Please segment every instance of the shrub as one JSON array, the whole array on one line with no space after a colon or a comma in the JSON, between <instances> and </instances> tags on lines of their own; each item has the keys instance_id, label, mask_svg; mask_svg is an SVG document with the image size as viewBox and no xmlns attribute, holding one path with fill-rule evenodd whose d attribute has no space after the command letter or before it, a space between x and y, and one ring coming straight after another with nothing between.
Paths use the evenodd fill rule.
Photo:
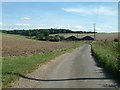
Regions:
<instances>
[{"instance_id":1,"label":"shrub","mask_svg":"<svg viewBox=\"0 0 120 90\"><path fill-rule=\"evenodd\" d=\"M60 38L60 40L64 40L66 38L63 36L59 36Z\"/></svg>"},{"instance_id":2,"label":"shrub","mask_svg":"<svg viewBox=\"0 0 120 90\"><path fill-rule=\"evenodd\" d=\"M38 34L36 37L36 39L40 40L43 39L44 35L45 34Z\"/></svg>"},{"instance_id":3,"label":"shrub","mask_svg":"<svg viewBox=\"0 0 120 90\"><path fill-rule=\"evenodd\" d=\"M45 38L46 41L49 41L50 39L49 35L48 37L47 35Z\"/></svg>"},{"instance_id":4,"label":"shrub","mask_svg":"<svg viewBox=\"0 0 120 90\"><path fill-rule=\"evenodd\" d=\"M55 41L58 41L56 42L60 41L60 37L59 36L55 36Z\"/></svg>"},{"instance_id":5,"label":"shrub","mask_svg":"<svg viewBox=\"0 0 120 90\"><path fill-rule=\"evenodd\" d=\"M107 42L107 40L106 38L104 42Z\"/></svg>"},{"instance_id":6,"label":"shrub","mask_svg":"<svg viewBox=\"0 0 120 90\"><path fill-rule=\"evenodd\" d=\"M119 40L120 39L116 38L115 37L114 42L119 42Z\"/></svg>"}]
</instances>

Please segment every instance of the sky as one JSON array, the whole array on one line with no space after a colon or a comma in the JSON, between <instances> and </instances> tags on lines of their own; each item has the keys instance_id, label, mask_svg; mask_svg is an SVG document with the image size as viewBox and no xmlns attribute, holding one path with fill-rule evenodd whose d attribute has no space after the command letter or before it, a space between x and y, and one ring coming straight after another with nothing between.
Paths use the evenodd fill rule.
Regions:
<instances>
[{"instance_id":1,"label":"sky","mask_svg":"<svg viewBox=\"0 0 120 90\"><path fill-rule=\"evenodd\" d=\"M0 18L0 28L8 30L19 29L38 29L51 28L55 28L59 29L60 28L69 29L75 31L93 31L93 25L95 22L96 26L96 31L99 32L118 32L118 3L116 2L3 2L2 5L2 21Z\"/></svg>"}]
</instances>

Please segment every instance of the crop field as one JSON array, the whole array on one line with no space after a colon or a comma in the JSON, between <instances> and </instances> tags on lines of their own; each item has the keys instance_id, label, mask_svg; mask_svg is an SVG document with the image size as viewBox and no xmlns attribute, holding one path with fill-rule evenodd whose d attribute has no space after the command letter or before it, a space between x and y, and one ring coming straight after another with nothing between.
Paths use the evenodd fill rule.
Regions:
<instances>
[{"instance_id":1,"label":"crop field","mask_svg":"<svg viewBox=\"0 0 120 90\"><path fill-rule=\"evenodd\" d=\"M40 53L45 53L58 50L58 49L62 49L69 48L75 45L75 44L74 42L70 43L72 42L50 42L40 41L28 39L24 38L26 37L15 35L3 34L2 37L2 56L19 56L31 54Z\"/></svg>"},{"instance_id":2,"label":"crop field","mask_svg":"<svg viewBox=\"0 0 120 90\"><path fill-rule=\"evenodd\" d=\"M97 33L96 36L96 40L101 41L107 40L108 41L112 41L116 38L118 38L118 33ZM120 39L120 38L119 37L119 39Z\"/></svg>"},{"instance_id":3,"label":"crop field","mask_svg":"<svg viewBox=\"0 0 120 90\"><path fill-rule=\"evenodd\" d=\"M100 41L109 40L107 41L112 41L116 38L118 38L118 33L96 33L95 36L96 36L96 40ZM85 36L89 36L94 37L94 34L78 34L72 33L74 34L67 33L69 34L65 33L67 34L58 34L65 37L66 38L70 36L75 36L79 38L83 38ZM53 34L50 36L55 35L57 34Z\"/></svg>"}]
</instances>

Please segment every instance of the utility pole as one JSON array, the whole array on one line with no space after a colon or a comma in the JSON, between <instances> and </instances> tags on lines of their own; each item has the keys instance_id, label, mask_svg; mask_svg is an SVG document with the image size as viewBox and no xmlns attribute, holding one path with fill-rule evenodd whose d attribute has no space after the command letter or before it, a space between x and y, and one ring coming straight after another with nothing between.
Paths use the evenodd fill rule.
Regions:
<instances>
[{"instance_id":1,"label":"utility pole","mask_svg":"<svg viewBox=\"0 0 120 90\"><path fill-rule=\"evenodd\" d=\"M94 24L94 41L95 39L95 25L97 24Z\"/></svg>"}]
</instances>

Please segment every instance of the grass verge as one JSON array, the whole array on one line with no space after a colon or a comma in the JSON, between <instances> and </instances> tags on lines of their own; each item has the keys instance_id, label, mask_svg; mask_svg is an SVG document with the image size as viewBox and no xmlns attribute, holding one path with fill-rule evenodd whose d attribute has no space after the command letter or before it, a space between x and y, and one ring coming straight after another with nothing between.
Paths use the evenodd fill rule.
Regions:
<instances>
[{"instance_id":1,"label":"grass verge","mask_svg":"<svg viewBox=\"0 0 120 90\"><path fill-rule=\"evenodd\" d=\"M118 81L120 83L119 79L120 81L120 53L119 55L120 48L120 44L119 43L111 42L96 42L91 44L92 46L92 50L93 54L96 58L101 64L103 67L104 68L112 74Z\"/></svg>"},{"instance_id":2,"label":"grass verge","mask_svg":"<svg viewBox=\"0 0 120 90\"><path fill-rule=\"evenodd\" d=\"M39 67L37 66L44 64L44 63L49 61L54 58L60 55L65 53L66 52L71 51L76 48L82 45L77 43L76 45L70 48L63 49L51 52L45 53L36 54L25 56L9 57L3 57L2 66L2 88L7 88L11 86L12 85L10 84L19 79L19 76L11 74L7 74L10 73L18 73L24 75L31 72L36 69Z\"/></svg>"}]
</instances>

